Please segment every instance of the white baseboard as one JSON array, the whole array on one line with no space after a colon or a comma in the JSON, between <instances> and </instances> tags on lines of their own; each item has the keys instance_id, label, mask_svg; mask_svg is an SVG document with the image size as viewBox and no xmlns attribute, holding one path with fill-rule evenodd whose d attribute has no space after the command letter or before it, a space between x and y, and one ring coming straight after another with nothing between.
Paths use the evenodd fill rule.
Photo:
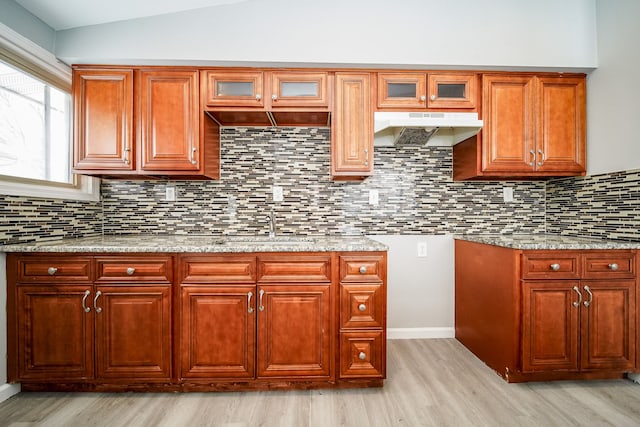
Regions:
<instances>
[{"instance_id":1,"label":"white baseboard","mask_svg":"<svg viewBox=\"0 0 640 427\"><path fill-rule=\"evenodd\" d=\"M20 384L2 384L4 385L0 385L0 402L1 402L8 399L14 395L19 393L21 391L21 387Z\"/></svg>"},{"instance_id":2,"label":"white baseboard","mask_svg":"<svg viewBox=\"0 0 640 427\"><path fill-rule=\"evenodd\" d=\"M387 339L419 339L442 338L455 338L455 327L425 327L423 328L387 328Z\"/></svg>"}]
</instances>

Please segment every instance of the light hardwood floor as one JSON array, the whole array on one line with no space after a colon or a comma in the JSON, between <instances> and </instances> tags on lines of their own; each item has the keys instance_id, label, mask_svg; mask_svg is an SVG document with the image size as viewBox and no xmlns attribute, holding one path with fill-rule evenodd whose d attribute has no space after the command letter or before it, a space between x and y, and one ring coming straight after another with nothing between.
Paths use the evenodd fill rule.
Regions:
<instances>
[{"instance_id":1,"label":"light hardwood floor","mask_svg":"<svg viewBox=\"0 0 640 427\"><path fill-rule=\"evenodd\" d=\"M216 393L155 394L115 393L21 393L0 404L0 426L34 426L224 426L229 427L252 426L315 426L319 427L352 426L640 426L640 385L626 380L513 384L507 384L453 338L427 340L393 340L388 342L388 377L383 388L369 389Z\"/></svg>"}]
</instances>

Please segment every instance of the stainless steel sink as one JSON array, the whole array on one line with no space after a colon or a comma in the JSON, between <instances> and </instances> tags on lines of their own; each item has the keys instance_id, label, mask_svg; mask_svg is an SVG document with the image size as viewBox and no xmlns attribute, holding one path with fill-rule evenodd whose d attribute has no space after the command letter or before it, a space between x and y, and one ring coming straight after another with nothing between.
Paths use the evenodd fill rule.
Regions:
<instances>
[{"instance_id":1,"label":"stainless steel sink","mask_svg":"<svg viewBox=\"0 0 640 427\"><path fill-rule=\"evenodd\" d=\"M226 244L258 245L307 245L315 243L315 239L307 237L283 236L270 237L266 236L225 236Z\"/></svg>"}]
</instances>

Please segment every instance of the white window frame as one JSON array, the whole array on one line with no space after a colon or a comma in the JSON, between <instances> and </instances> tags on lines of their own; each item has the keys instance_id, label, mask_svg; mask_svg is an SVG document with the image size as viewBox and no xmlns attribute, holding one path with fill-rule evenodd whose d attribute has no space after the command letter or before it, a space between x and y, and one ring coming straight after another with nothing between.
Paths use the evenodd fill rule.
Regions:
<instances>
[{"instance_id":1,"label":"white window frame","mask_svg":"<svg viewBox=\"0 0 640 427\"><path fill-rule=\"evenodd\" d=\"M82 175L73 175L73 183L65 184L41 180L34 180L0 175L0 194L18 196L53 199L66 199L71 200L94 201L100 201L100 179ZM57 59L53 54L0 22L0 47L13 53L40 67L48 73L65 82L71 87L71 68Z\"/></svg>"}]
</instances>

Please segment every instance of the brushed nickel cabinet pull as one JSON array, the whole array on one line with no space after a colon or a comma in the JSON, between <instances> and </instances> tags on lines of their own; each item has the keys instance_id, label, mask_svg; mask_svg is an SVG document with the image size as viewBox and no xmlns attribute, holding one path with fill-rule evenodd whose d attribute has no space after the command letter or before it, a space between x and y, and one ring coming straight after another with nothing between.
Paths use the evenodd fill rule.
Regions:
<instances>
[{"instance_id":1,"label":"brushed nickel cabinet pull","mask_svg":"<svg viewBox=\"0 0 640 427\"><path fill-rule=\"evenodd\" d=\"M554 271L559 271L560 269L560 265L558 263L554 263L550 265L550 269Z\"/></svg>"},{"instance_id":2,"label":"brushed nickel cabinet pull","mask_svg":"<svg viewBox=\"0 0 640 427\"><path fill-rule=\"evenodd\" d=\"M130 164L129 154L130 152L130 147L129 149L128 147L124 149L124 163L128 165L129 164Z\"/></svg>"},{"instance_id":3,"label":"brushed nickel cabinet pull","mask_svg":"<svg viewBox=\"0 0 640 427\"><path fill-rule=\"evenodd\" d=\"M365 360L366 358L366 353L364 352L360 352L358 356L359 359L361 360Z\"/></svg>"},{"instance_id":4,"label":"brushed nickel cabinet pull","mask_svg":"<svg viewBox=\"0 0 640 427\"><path fill-rule=\"evenodd\" d=\"M84 295L82 299L82 307L84 311L84 312L88 313L92 309L89 309L91 308L86 306L86 300L89 295L90 295L90 291L89 290L85 290Z\"/></svg>"},{"instance_id":5,"label":"brushed nickel cabinet pull","mask_svg":"<svg viewBox=\"0 0 640 427\"><path fill-rule=\"evenodd\" d=\"M590 286L584 286L584 290L588 293L589 297L589 299L588 301L584 301L584 303L583 303L585 307L588 307L592 304L593 300L593 295L589 287Z\"/></svg>"},{"instance_id":6,"label":"brushed nickel cabinet pull","mask_svg":"<svg viewBox=\"0 0 640 427\"><path fill-rule=\"evenodd\" d=\"M574 307L579 307L582 302L582 295L579 288L576 286L575 285L572 289L578 294L578 301L574 301L573 304Z\"/></svg>"},{"instance_id":7,"label":"brushed nickel cabinet pull","mask_svg":"<svg viewBox=\"0 0 640 427\"><path fill-rule=\"evenodd\" d=\"M361 304L358 306L358 310L361 312L367 311L366 310L366 306L365 304Z\"/></svg>"},{"instance_id":8,"label":"brushed nickel cabinet pull","mask_svg":"<svg viewBox=\"0 0 640 427\"><path fill-rule=\"evenodd\" d=\"M608 268L613 271L617 271L619 269L619 265L616 263L610 263L612 264L608 264Z\"/></svg>"},{"instance_id":9,"label":"brushed nickel cabinet pull","mask_svg":"<svg viewBox=\"0 0 640 427\"><path fill-rule=\"evenodd\" d=\"M253 294L252 292L248 292L247 296L248 312L250 314L254 312L254 310L252 306L251 305L251 300L253 296Z\"/></svg>"},{"instance_id":10,"label":"brushed nickel cabinet pull","mask_svg":"<svg viewBox=\"0 0 640 427\"><path fill-rule=\"evenodd\" d=\"M359 273L361 274L365 274L367 271L367 270L366 266L361 266L359 269Z\"/></svg>"},{"instance_id":11,"label":"brushed nickel cabinet pull","mask_svg":"<svg viewBox=\"0 0 640 427\"><path fill-rule=\"evenodd\" d=\"M263 296L265 292L264 290L260 290L259 295L259 308L258 306L259 311L264 311L265 308L263 304Z\"/></svg>"},{"instance_id":12,"label":"brushed nickel cabinet pull","mask_svg":"<svg viewBox=\"0 0 640 427\"><path fill-rule=\"evenodd\" d=\"M538 152L540 155L540 159L537 164L539 165L537 166L542 166L544 164L545 160L545 156L543 151L542 150L538 150Z\"/></svg>"},{"instance_id":13,"label":"brushed nickel cabinet pull","mask_svg":"<svg viewBox=\"0 0 640 427\"><path fill-rule=\"evenodd\" d=\"M134 274L135 272L135 268L131 267L130 267L126 269L126 274L130 276Z\"/></svg>"},{"instance_id":14,"label":"brushed nickel cabinet pull","mask_svg":"<svg viewBox=\"0 0 640 427\"><path fill-rule=\"evenodd\" d=\"M58 268L54 267L49 267L47 271L48 274L51 275L55 275L58 270Z\"/></svg>"},{"instance_id":15,"label":"brushed nickel cabinet pull","mask_svg":"<svg viewBox=\"0 0 640 427\"><path fill-rule=\"evenodd\" d=\"M534 150L530 150L531 157L531 161L528 164L533 167L536 160L536 155Z\"/></svg>"},{"instance_id":16,"label":"brushed nickel cabinet pull","mask_svg":"<svg viewBox=\"0 0 640 427\"><path fill-rule=\"evenodd\" d=\"M97 291L93 302L94 308L96 312L96 313L100 313L102 310L102 308L97 306L97 302L98 298L102 295L101 291Z\"/></svg>"}]
</instances>

